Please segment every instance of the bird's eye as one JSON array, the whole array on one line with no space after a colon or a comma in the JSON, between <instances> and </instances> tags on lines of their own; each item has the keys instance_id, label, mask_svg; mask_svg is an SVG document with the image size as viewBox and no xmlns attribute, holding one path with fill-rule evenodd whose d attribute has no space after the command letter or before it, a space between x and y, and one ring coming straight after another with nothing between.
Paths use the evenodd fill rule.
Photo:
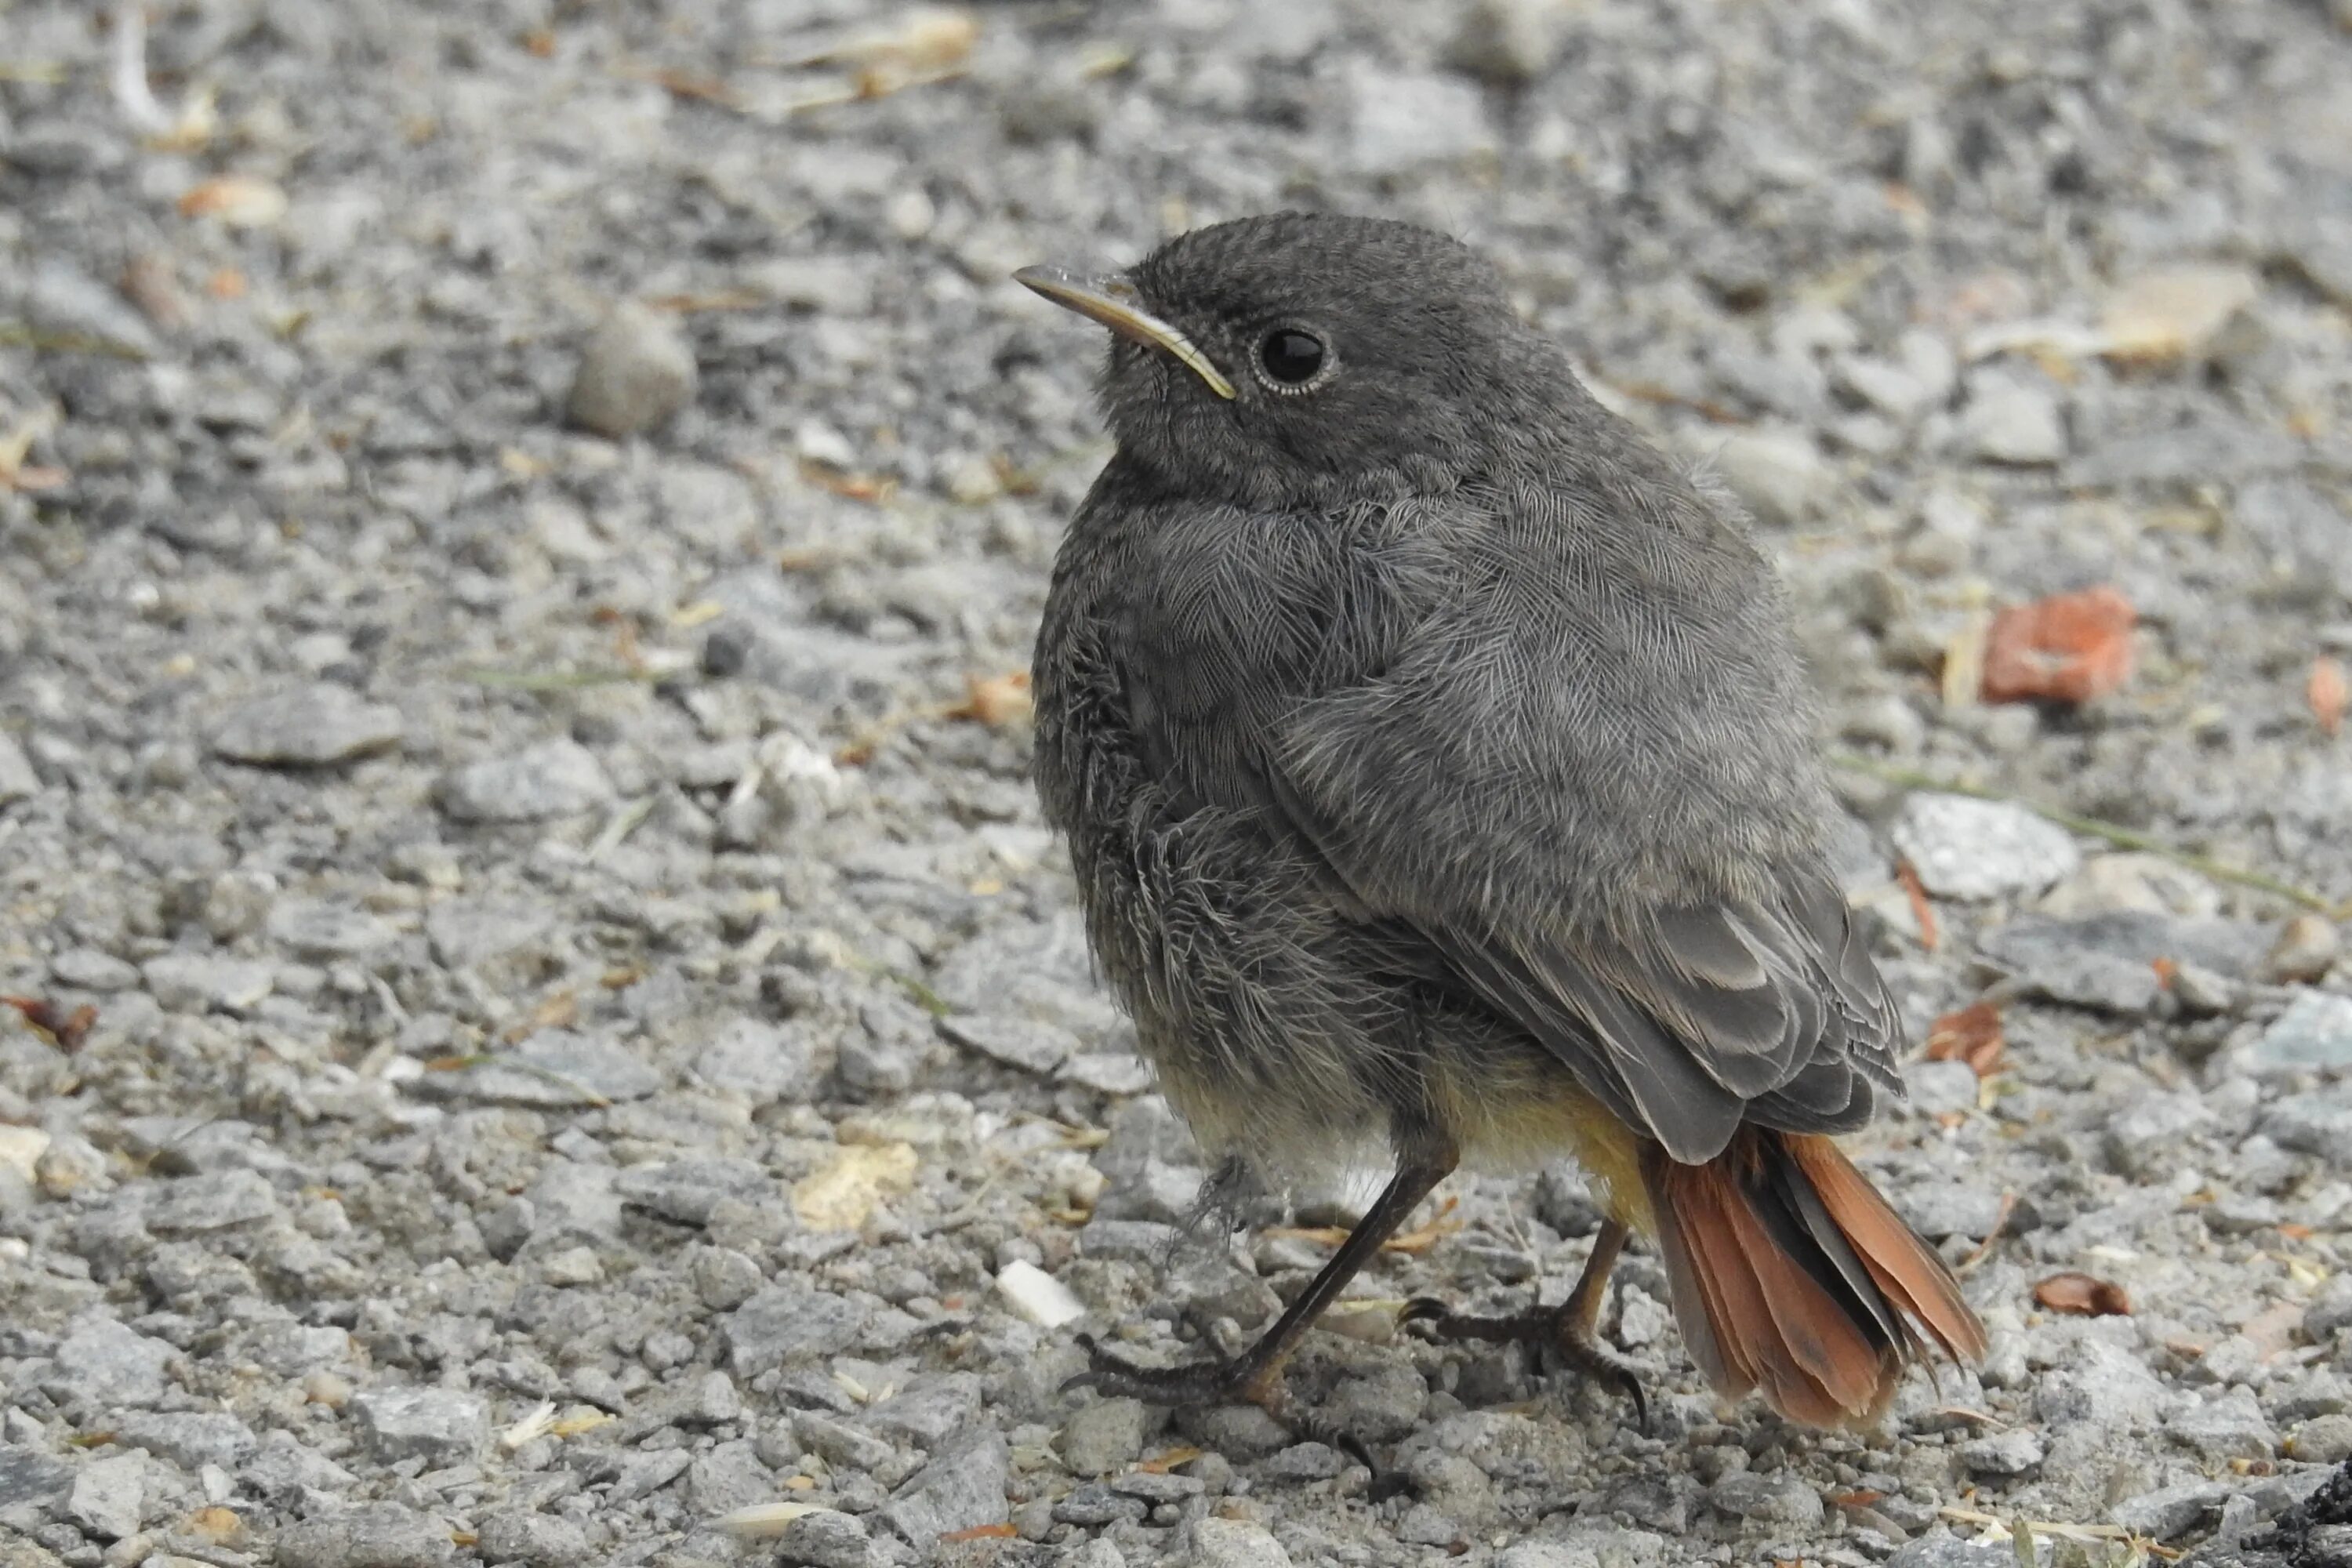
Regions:
<instances>
[{"instance_id":1,"label":"bird's eye","mask_svg":"<svg viewBox=\"0 0 2352 1568\"><path fill-rule=\"evenodd\" d=\"M1267 334L1259 346L1259 360L1267 377L1280 385L1296 387L1312 379L1324 365L1327 352L1321 340L1309 332L1291 328L1280 328Z\"/></svg>"}]
</instances>

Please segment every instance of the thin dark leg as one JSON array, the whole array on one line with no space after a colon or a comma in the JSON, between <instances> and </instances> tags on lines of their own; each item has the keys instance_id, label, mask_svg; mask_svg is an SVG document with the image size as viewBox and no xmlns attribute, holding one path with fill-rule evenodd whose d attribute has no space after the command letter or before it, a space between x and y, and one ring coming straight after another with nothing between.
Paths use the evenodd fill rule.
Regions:
<instances>
[{"instance_id":1,"label":"thin dark leg","mask_svg":"<svg viewBox=\"0 0 2352 1568\"><path fill-rule=\"evenodd\" d=\"M1582 1374L1614 1388L1633 1403L1639 1429L1649 1432L1649 1415L1645 1393L1629 1365L1599 1341L1597 1329L1610 1274L1628 1238L1628 1228L1614 1218L1604 1220L1576 1284L1563 1304L1505 1317L1483 1317L1454 1313L1432 1297L1410 1301L1400 1318L1400 1323L1421 1322L1433 1338L1451 1342L1517 1342L1554 1355Z\"/></svg>"},{"instance_id":2,"label":"thin dark leg","mask_svg":"<svg viewBox=\"0 0 2352 1568\"><path fill-rule=\"evenodd\" d=\"M1371 1464L1361 1445L1339 1434L1328 1434L1294 1406L1281 1374L1304 1333L1457 1162L1449 1150L1402 1163L1371 1207L1311 1282L1253 1345L1237 1356L1160 1369L1134 1367L1109 1358L1090 1338L1081 1339L1094 1362L1091 1369L1066 1381L1064 1390L1090 1385L1105 1394L1179 1407L1244 1401L1256 1405L1293 1431L1347 1448Z\"/></svg>"}]
</instances>

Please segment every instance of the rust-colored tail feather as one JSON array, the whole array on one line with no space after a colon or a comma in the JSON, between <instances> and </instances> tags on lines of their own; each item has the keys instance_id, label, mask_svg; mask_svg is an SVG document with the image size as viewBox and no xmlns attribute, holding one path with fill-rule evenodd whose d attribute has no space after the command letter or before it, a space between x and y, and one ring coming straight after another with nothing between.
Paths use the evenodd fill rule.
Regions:
<instances>
[{"instance_id":1,"label":"rust-colored tail feather","mask_svg":"<svg viewBox=\"0 0 2352 1568\"><path fill-rule=\"evenodd\" d=\"M1827 1138L1750 1131L1706 1165L1681 1165L1652 1145L1642 1165L1679 1322L1695 1359L1717 1391L1735 1398L1754 1390L1789 1418L1824 1426L1872 1422L1891 1402L1907 1361L1927 1354L1926 1337L1954 1360L1976 1360L1985 1352L1983 1331L1948 1269Z\"/></svg>"}]
</instances>

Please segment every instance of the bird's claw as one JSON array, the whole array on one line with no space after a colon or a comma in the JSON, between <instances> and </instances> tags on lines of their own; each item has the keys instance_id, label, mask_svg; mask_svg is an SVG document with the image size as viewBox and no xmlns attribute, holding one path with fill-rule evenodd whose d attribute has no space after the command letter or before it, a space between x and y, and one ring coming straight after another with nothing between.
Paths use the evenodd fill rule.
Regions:
<instances>
[{"instance_id":1,"label":"bird's claw","mask_svg":"<svg viewBox=\"0 0 2352 1568\"><path fill-rule=\"evenodd\" d=\"M1585 1379L1613 1390L1633 1404L1636 1428L1645 1436L1651 1434L1650 1410L1644 1388L1629 1363L1571 1318L1567 1308L1536 1309L1505 1317L1481 1317L1454 1312L1434 1298L1422 1297L1409 1300L1399 1315L1398 1325L1423 1324L1427 1338L1444 1342L1478 1342L1533 1346L1540 1357L1565 1364Z\"/></svg>"}]
</instances>

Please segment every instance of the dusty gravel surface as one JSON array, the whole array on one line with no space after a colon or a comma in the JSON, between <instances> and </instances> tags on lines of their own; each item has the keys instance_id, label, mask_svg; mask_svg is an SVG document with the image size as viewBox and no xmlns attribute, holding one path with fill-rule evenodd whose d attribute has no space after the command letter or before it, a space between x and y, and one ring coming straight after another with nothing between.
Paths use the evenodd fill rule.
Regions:
<instances>
[{"instance_id":1,"label":"dusty gravel surface","mask_svg":"<svg viewBox=\"0 0 2352 1568\"><path fill-rule=\"evenodd\" d=\"M2352 1446L2352 969L2321 906L2352 898L2352 742L2321 725L2352 625L2352 11L2334 4L1295 0L997 5L918 16L844 0L155 0L145 52L153 100L110 86L120 35L88 0L0 0L0 989L38 1015L0 1009L0 1564L894 1563L1643 1565L1690 1561L1998 1564L2026 1521L2059 1562L2120 1561L2151 1541L2216 1562L2352 1562L2352 1521L2294 1509ZM1394 1336L1392 1303L1427 1290L1490 1309L1566 1288L1596 1219L1573 1170L1454 1181L1300 1361L1299 1385L1412 1482L1375 1501L1362 1468L1244 1410L1177 1415L1056 1391L1088 1329L1160 1359L1255 1327L1319 1264L1361 1190L1308 1194L1248 1233L1181 1235L1201 1174L1085 962L1064 863L1032 801L1017 689L1060 524L1102 456L1087 334L1005 278L1027 260L1132 258L1170 229L1288 204L1413 216L1483 245L1611 400L1747 497L1791 579L1853 819L1848 872L1915 1029L1990 995L2005 1045L1914 1067L1914 1109L1854 1141L1857 1156L1955 1259L1995 1337L1987 1365L1917 1383L1876 1431L1811 1436L1704 1395L1636 1253L1608 1321L1656 1389L1658 1430L1501 1355ZM1978 702L1970 668L1993 611L2108 584L2137 611L2129 679L2079 707ZM2131 1310L2084 1317L2036 1303L2036 1283L2072 1270L2078 1298ZM2035 816L2020 800L2114 825L2203 867ZM778 1502L812 1510L753 1534L717 1521Z\"/></svg>"}]
</instances>

